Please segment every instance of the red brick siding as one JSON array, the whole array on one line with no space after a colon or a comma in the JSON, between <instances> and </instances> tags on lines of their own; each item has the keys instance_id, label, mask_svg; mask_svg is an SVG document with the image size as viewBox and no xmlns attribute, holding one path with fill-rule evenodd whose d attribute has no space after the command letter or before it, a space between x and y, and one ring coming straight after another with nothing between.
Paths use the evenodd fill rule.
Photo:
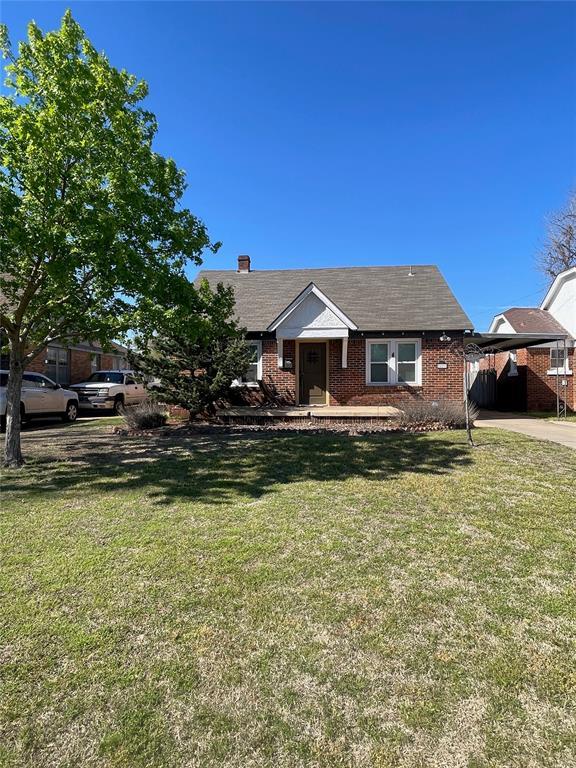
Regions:
<instances>
[{"instance_id":1,"label":"red brick siding","mask_svg":"<svg viewBox=\"0 0 576 768\"><path fill-rule=\"evenodd\" d=\"M415 400L461 400L463 395L463 370L461 361L450 353L445 343L428 339L422 339L422 386L417 387L408 385L376 386L366 384L366 343L364 339L350 339L348 343L347 369L341 368L341 340L332 340L330 344L329 365L329 389L331 405L385 405ZM440 361L447 363L447 368L439 370L437 366Z\"/></svg>"},{"instance_id":2,"label":"red brick siding","mask_svg":"<svg viewBox=\"0 0 576 768\"><path fill-rule=\"evenodd\" d=\"M78 383L87 379L92 372L91 357L93 353L89 351L74 349L69 349L69 370L70 384ZM47 374L47 366L45 362L47 355L47 350L45 349L26 365L26 370ZM117 356L109 354L101 354L100 363L101 369L115 369L117 366Z\"/></svg>"},{"instance_id":3,"label":"red brick siding","mask_svg":"<svg viewBox=\"0 0 576 768\"><path fill-rule=\"evenodd\" d=\"M364 339L350 339L348 343L348 364L346 369L341 368L342 340L331 340L328 345L328 385L330 405L387 405L416 399L461 401L463 394L463 376L462 361L450 354L446 344L438 341L422 339L422 386L414 387L405 385L377 387L366 384L366 343ZM262 344L262 372L265 389L272 391L280 404L293 405L296 401L296 346L294 341L284 341L284 359L292 359L293 367L289 370L278 369L276 340L264 340ZM263 391L246 388L233 394L234 401L260 405L267 400ZM441 360L447 363L447 369L438 369L437 365Z\"/></svg>"},{"instance_id":4,"label":"red brick siding","mask_svg":"<svg viewBox=\"0 0 576 768\"><path fill-rule=\"evenodd\" d=\"M547 373L550 367L550 348L529 348L517 350L517 377L509 377L509 353L505 352L490 356L481 361L481 369L496 369L498 406L510 410L547 411L556 409L556 377ZM568 408L576 411L576 387L574 375L564 377L568 383L566 395ZM569 370L575 371L574 349L568 349ZM560 392L562 397L563 391L561 387Z\"/></svg>"},{"instance_id":5,"label":"red brick siding","mask_svg":"<svg viewBox=\"0 0 576 768\"><path fill-rule=\"evenodd\" d=\"M43 350L40 354L33 359L33 360L26 364L26 370L35 372L40 373L45 373L46 366L44 362L46 358L46 350Z\"/></svg>"},{"instance_id":6,"label":"red brick siding","mask_svg":"<svg viewBox=\"0 0 576 768\"><path fill-rule=\"evenodd\" d=\"M532 348L518 351L518 364L526 367L527 405L528 410L556 410L556 376L546 374L550 367L550 352L549 348L543 349ZM576 410L576 394L573 374L572 376L560 377L560 381L565 378L569 385L566 394L567 405L571 410ZM574 349L568 349L569 370L574 371ZM561 397L564 389L560 388Z\"/></svg>"}]
</instances>

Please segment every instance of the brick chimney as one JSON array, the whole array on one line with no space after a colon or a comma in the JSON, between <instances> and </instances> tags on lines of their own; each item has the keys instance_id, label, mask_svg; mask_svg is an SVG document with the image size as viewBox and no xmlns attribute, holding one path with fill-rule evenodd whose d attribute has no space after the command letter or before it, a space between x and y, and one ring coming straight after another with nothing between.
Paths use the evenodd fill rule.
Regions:
<instances>
[{"instance_id":1,"label":"brick chimney","mask_svg":"<svg viewBox=\"0 0 576 768\"><path fill-rule=\"evenodd\" d=\"M250 272L250 265L251 261L249 255L238 255L238 272Z\"/></svg>"}]
</instances>

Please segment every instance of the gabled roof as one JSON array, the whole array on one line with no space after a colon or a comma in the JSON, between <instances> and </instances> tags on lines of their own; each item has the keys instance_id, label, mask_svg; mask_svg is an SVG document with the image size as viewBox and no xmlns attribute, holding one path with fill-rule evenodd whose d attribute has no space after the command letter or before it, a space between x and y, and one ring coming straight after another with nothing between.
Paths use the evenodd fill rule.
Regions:
<instances>
[{"instance_id":1,"label":"gabled roof","mask_svg":"<svg viewBox=\"0 0 576 768\"><path fill-rule=\"evenodd\" d=\"M312 283L350 321L361 331L440 330L457 330L472 329L473 325L454 296L437 267L430 265L411 267L406 266L355 267L319 269L270 270L243 272L228 270L201 270L195 282L205 278L213 287L220 282L233 287L236 301L236 313L240 323L250 332L265 331Z\"/></svg>"},{"instance_id":2,"label":"gabled roof","mask_svg":"<svg viewBox=\"0 0 576 768\"><path fill-rule=\"evenodd\" d=\"M505 317L516 333L537 333L569 335L567 331L548 311L536 308L522 308L517 307L508 309L497 317Z\"/></svg>"},{"instance_id":3,"label":"gabled roof","mask_svg":"<svg viewBox=\"0 0 576 768\"><path fill-rule=\"evenodd\" d=\"M318 297L325 305L349 330L356 330L357 326L341 311L339 307L332 302L314 283L310 283L278 317L268 326L267 330L272 331L276 330L301 305L306 298L312 294Z\"/></svg>"},{"instance_id":4,"label":"gabled roof","mask_svg":"<svg viewBox=\"0 0 576 768\"><path fill-rule=\"evenodd\" d=\"M574 266L565 270L557 275L546 294L541 304L540 309L545 310L549 308L551 303L560 287L567 279L576 277L576 266Z\"/></svg>"}]
</instances>

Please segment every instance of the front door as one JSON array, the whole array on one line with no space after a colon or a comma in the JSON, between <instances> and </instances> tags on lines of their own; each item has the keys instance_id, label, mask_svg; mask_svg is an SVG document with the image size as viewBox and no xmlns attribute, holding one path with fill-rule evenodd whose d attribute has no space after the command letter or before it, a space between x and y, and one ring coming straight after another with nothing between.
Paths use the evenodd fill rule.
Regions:
<instances>
[{"instance_id":1,"label":"front door","mask_svg":"<svg viewBox=\"0 0 576 768\"><path fill-rule=\"evenodd\" d=\"M326 405L326 343L299 343L299 402L303 405Z\"/></svg>"}]
</instances>

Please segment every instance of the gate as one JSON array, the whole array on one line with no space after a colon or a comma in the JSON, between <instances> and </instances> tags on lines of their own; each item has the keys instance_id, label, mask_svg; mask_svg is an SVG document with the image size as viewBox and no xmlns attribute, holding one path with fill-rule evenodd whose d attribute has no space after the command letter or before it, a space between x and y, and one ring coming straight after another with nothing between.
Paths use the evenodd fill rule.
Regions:
<instances>
[{"instance_id":1,"label":"gate","mask_svg":"<svg viewBox=\"0 0 576 768\"><path fill-rule=\"evenodd\" d=\"M470 400L474 401L480 408L490 409L495 407L496 401L496 371L492 369L490 370L483 370L470 373L474 378L469 390L469 394Z\"/></svg>"}]
</instances>

